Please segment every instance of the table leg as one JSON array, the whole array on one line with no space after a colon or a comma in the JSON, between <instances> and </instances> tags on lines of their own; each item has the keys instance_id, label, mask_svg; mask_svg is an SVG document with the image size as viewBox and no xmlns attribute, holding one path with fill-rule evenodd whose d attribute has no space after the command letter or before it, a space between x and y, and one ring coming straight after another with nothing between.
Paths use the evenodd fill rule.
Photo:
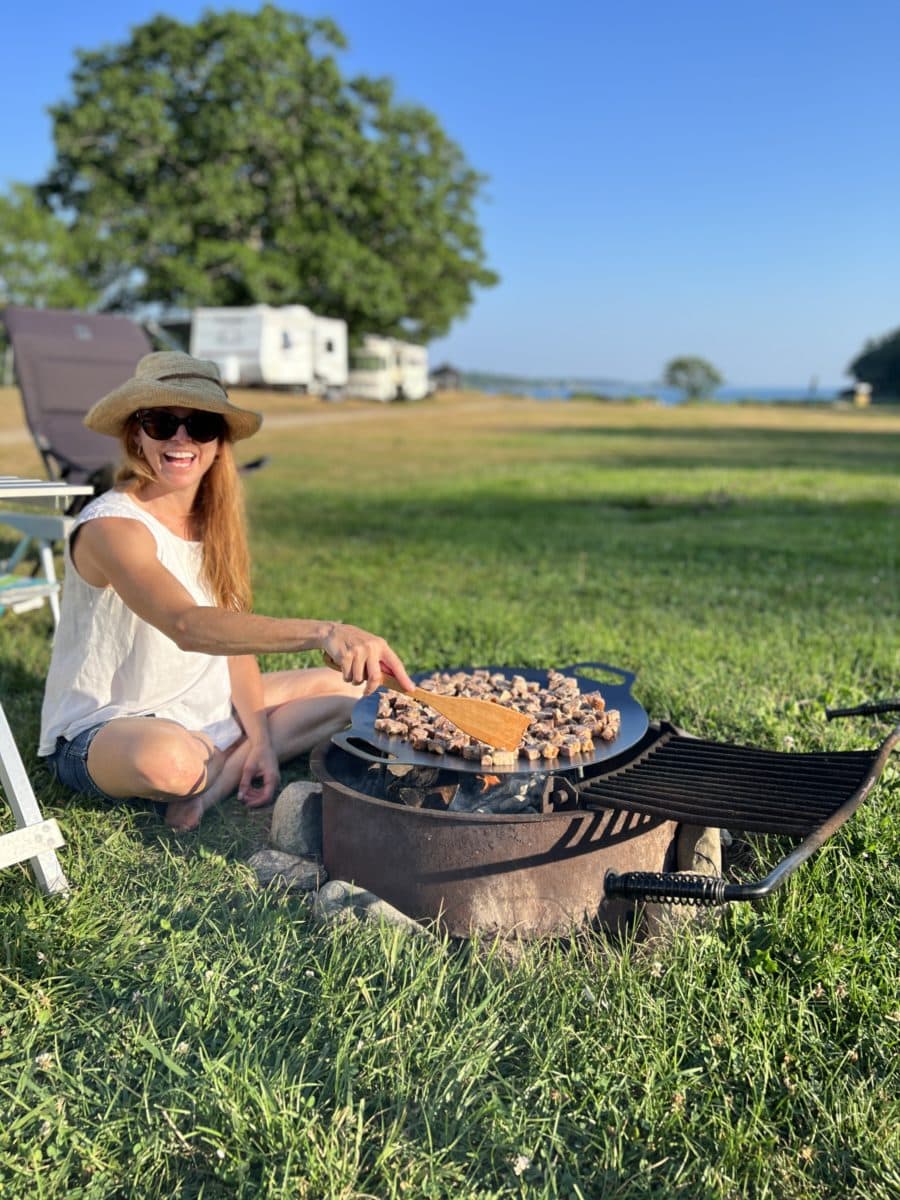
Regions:
<instances>
[{"instance_id":1,"label":"table leg","mask_svg":"<svg viewBox=\"0 0 900 1200\"><path fill-rule=\"evenodd\" d=\"M57 579L54 558L53 549L49 542L42 539L39 543L39 552L44 578L51 583L56 583ZM54 621L54 628L58 627L60 618L59 595L56 591L47 597Z\"/></svg>"},{"instance_id":2,"label":"table leg","mask_svg":"<svg viewBox=\"0 0 900 1200\"><path fill-rule=\"evenodd\" d=\"M15 818L16 830L40 826L42 830L34 829L35 835L45 831L51 845L56 821L46 821L42 815L3 708L0 703L0 779L9 805ZM29 863L39 888L47 895L68 891L68 883L54 850L49 849L28 858ZM0 834L0 842L4 835Z\"/></svg>"}]
</instances>

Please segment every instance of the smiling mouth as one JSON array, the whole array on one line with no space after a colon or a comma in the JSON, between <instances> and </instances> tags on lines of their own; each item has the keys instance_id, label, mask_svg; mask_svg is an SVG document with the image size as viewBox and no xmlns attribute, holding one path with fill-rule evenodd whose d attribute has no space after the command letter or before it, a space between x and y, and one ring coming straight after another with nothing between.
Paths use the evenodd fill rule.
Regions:
<instances>
[{"instance_id":1,"label":"smiling mouth","mask_svg":"<svg viewBox=\"0 0 900 1200\"><path fill-rule=\"evenodd\" d=\"M196 459L196 455L189 452L164 452L163 457L165 461L177 465L189 465Z\"/></svg>"}]
</instances>

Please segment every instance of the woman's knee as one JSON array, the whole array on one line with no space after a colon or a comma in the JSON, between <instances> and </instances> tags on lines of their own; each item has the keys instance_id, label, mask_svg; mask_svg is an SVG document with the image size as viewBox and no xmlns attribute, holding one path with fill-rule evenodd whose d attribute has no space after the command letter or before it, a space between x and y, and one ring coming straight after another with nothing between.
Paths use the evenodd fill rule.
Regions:
<instances>
[{"instance_id":1,"label":"woman's knee","mask_svg":"<svg viewBox=\"0 0 900 1200\"><path fill-rule=\"evenodd\" d=\"M146 741L138 747L133 760L133 767L144 783L146 791L161 796L176 798L189 798L205 790L217 775L221 767L222 755L201 735L181 729Z\"/></svg>"}]
</instances>

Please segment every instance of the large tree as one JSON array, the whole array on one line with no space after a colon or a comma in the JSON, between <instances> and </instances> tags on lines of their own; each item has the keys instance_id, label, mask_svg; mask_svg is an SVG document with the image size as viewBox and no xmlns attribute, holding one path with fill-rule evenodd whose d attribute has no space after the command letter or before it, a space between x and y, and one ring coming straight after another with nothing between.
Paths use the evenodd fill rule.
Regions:
<instances>
[{"instance_id":1,"label":"large tree","mask_svg":"<svg viewBox=\"0 0 900 1200\"><path fill-rule=\"evenodd\" d=\"M0 304L67 308L88 306L96 301L97 293L84 276L82 248L66 224L36 202L32 189L22 184L12 185L8 195L0 195Z\"/></svg>"},{"instance_id":2,"label":"large tree","mask_svg":"<svg viewBox=\"0 0 900 1200\"><path fill-rule=\"evenodd\" d=\"M724 382L718 370L705 359L697 356L681 356L670 360L665 366L663 378L665 384L683 391L688 399L697 399L710 394Z\"/></svg>"},{"instance_id":3,"label":"large tree","mask_svg":"<svg viewBox=\"0 0 900 1200\"><path fill-rule=\"evenodd\" d=\"M310 20L268 5L254 13L209 11L194 25L161 16L133 29L128 42L78 54L71 99L52 109L57 162L39 190L42 197L92 240L87 276L105 291L108 306L127 307L145 300L176 306L304 303L320 314L345 317L353 334L364 330L427 339L444 334L472 302L474 288L498 282L487 265L474 207L485 178L474 170L431 113L419 106L396 103L388 79L343 78L333 52L346 46L342 33L330 20Z\"/></svg>"},{"instance_id":4,"label":"large tree","mask_svg":"<svg viewBox=\"0 0 900 1200\"><path fill-rule=\"evenodd\" d=\"M880 338L868 340L859 355L849 364L848 371L857 381L869 383L872 388L872 401L896 401L900 396L900 328Z\"/></svg>"}]
</instances>

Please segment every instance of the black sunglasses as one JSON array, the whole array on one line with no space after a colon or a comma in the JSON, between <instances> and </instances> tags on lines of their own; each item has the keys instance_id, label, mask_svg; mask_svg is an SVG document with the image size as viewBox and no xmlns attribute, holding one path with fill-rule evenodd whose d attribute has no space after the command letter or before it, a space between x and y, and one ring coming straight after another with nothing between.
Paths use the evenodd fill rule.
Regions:
<instances>
[{"instance_id":1,"label":"black sunglasses","mask_svg":"<svg viewBox=\"0 0 900 1200\"><path fill-rule=\"evenodd\" d=\"M183 426L189 438L198 443L209 443L223 436L225 429L225 420L221 414L199 410L191 412L187 417L181 417L165 409L139 410L135 415L143 431L154 440L168 440L174 437L179 427Z\"/></svg>"}]
</instances>

